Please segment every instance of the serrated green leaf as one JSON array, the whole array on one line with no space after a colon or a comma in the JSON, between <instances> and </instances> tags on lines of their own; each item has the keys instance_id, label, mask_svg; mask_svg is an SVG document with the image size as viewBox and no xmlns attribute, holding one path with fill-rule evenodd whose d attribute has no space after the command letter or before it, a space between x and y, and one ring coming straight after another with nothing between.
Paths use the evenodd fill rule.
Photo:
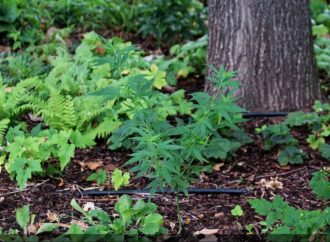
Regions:
<instances>
[{"instance_id":1,"label":"serrated green leaf","mask_svg":"<svg viewBox=\"0 0 330 242\"><path fill-rule=\"evenodd\" d=\"M74 157L75 151L75 145L73 144L64 144L62 145L61 145L58 151L58 155L60 163L61 170L63 171L66 166L67 166L70 161L71 158Z\"/></svg>"},{"instance_id":2,"label":"serrated green leaf","mask_svg":"<svg viewBox=\"0 0 330 242\"><path fill-rule=\"evenodd\" d=\"M325 158L325 159L330 161L330 145L328 144L321 144L319 148L319 150L323 158Z\"/></svg>"},{"instance_id":3,"label":"serrated green leaf","mask_svg":"<svg viewBox=\"0 0 330 242\"><path fill-rule=\"evenodd\" d=\"M330 176L330 173L325 171L318 171L313 173L313 176L311 180L310 185L313 191L317 196L319 198L321 198L325 200L329 200L330 198L330 183L328 180Z\"/></svg>"},{"instance_id":4,"label":"serrated green leaf","mask_svg":"<svg viewBox=\"0 0 330 242\"><path fill-rule=\"evenodd\" d=\"M147 215L143 220L140 230L144 235L154 235L159 232L160 229L163 223L163 219L161 215L156 213L152 213L152 214Z\"/></svg>"},{"instance_id":5,"label":"serrated green leaf","mask_svg":"<svg viewBox=\"0 0 330 242\"><path fill-rule=\"evenodd\" d=\"M122 171L118 169L115 169L112 174L112 182L116 191L117 190L122 186L125 186L129 184L130 174L127 172L126 171L123 175L122 172Z\"/></svg>"},{"instance_id":6,"label":"serrated green leaf","mask_svg":"<svg viewBox=\"0 0 330 242\"><path fill-rule=\"evenodd\" d=\"M244 213L240 205L236 205L231 211L231 214L236 217L240 217L243 216Z\"/></svg>"}]
</instances>

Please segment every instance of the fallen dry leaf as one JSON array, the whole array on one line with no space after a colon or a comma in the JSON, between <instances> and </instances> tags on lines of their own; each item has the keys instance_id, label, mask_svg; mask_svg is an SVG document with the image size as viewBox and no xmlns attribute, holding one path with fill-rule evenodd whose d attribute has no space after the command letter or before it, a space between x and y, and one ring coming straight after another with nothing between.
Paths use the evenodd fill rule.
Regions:
<instances>
[{"instance_id":1,"label":"fallen dry leaf","mask_svg":"<svg viewBox=\"0 0 330 242\"><path fill-rule=\"evenodd\" d=\"M47 219L51 222L58 221L58 216L55 212L51 212L49 209L47 212Z\"/></svg>"},{"instance_id":2,"label":"fallen dry leaf","mask_svg":"<svg viewBox=\"0 0 330 242\"><path fill-rule=\"evenodd\" d=\"M188 218L185 220L185 224L188 225L189 225L191 221L190 218Z\"/></svg>"},{"instance_id":3,"label":"fallen dry leaf","mask_svg":"<svg viewBox=\"0 0 330 242\"><path fill-rule=\"evenodd\" d=\"M267 181L267 180L263 178L264 179L262 179L258 182L255 183L260 186L262 188L274 190L279 189L283 189L283 183L277 180L277 178L271 178L271 180Z\"/></svg>"},{"instance_id":4,"label":"fallen dry leaf","mask_svg":"<svg viewBox=\"0 0 330 242\"><path fill-rule=\"evenodd\" d=\"M199 231L194 232L193 235L195 237L199 235L203 235L207 236L217 234L219 230L220 229L209 229L205 228Z\"/></svg>"},{"instance_id":5,"label":"fallen dry leaf","mask_svg":"<svg viewBox=\"0 0 330 242\"><path fill-rule=\"evenodd\" d=\"M64 186L64 181L61 177L60 179L59 177L60 181L58 184L59 188L60 187Z\"/></svg>"},{"instance_id":6,"label":"fallen dry leaf","mask_svg":"<svg viewBox=\"0 0 330 242\"><path fill-rule=\"evenodd\" d=\"M198 214L197 217L202 219L203 217L204 219L204 214Z\"/></svg>"},{"instance_id":7,"label":"fallen dry leaf","mask_svg":"<svg viewBox=\"0 0 330 242\"><path fill-rule=\"evenodd\" d=\"M83 209L86 213L87 212L90 210L95 210L95 206L94 202L87 202L87 203L83 205Z\"/></svg>"},{"instance_id":8,"label":"fallen dry leaf","mask_svg":"<svg viewBox=\"0 0 330 242\"><path fill-rule=\"evenodd\" d=\"M82 228L83 229L87 229L89 227L88 224L82 221L78 220L72 219L70 223L71 224L76 224Z\"/></svg>"},{"instance_id":9,"label":"fallen dry leaf","mask_svg":"<svg viewBox=\"0 0 330 242\"><path fill-rule=\"evenodd\" d=\"M90 170L95 170L103 166L103 162L87 162L86 165Z\"/></svg>"},{"instance_id":10,"label":"fallen dry leaf","mask_svg":"<svg viewBox=\"0 0 330 242\"><path fill-rule=\"evenodd\" d=\"M107 171L113 171L118 167L116 165L109 163L111 164L106 165L105 168Z\"/></svg>"},{"instance_id":11,"label":"fallen dry leaf","mask_svg":"<svg viewBox=\"0 0 330 242\"><path fill-rule=\"evenodd\" d=\"M77 161L77 162L81 167L82 169L87 168L91 170L95 170L103 166L103 162L101 161L95 161L87 162L81 161Z\"/></svg>"},{"instance_id":12,"label":"fallen dry leaf","mask_svg":"<svg viewBox=\"0 0 330 242\"><path fill-rule=\"evenodd\" d=\"M219 163L213 166L213 168L214 171L220 171L220 169L223 165L224 167L224 163Z\"/></svg>"},{"instance_id":13,"label":"fallen dry leaf","mask_svg":"<svg viewBox=\"0 0 330 242\"><path fill-rule=\"evenodd\" d=\"M30 224L27 228L28 233L31 234L35 234L37 231L39 226L38 226L35 224Z\"/></svg>"},{"instance_id":14,"label":"fallen dry leaf","mask_svg":"<svg viewBox=\"0 0 330 242\"><path fill-rule=\"evenodd\" d=\"M31 121L35 122L39 122L43 121L43 118L42 117L33 115L33 113L28 113L28 117Z\"/></svg>"},{"instance_id":15,"label":"fallen dry leaf","mask_svg":"<svg viewBox=\"0 0 330 242\"><path fill-rule=\"evenodd\" d=\"M174 230L176 226L175 223L170 221L169 225L172 231Z\"/></svg>"},{"instance_id":16,"label":"fallen dry leaf","mask_svg":"<svg viewBox=\"0 0 330 242\"><path fill-rule=\"evenodd\" d=\"M3 90L7 93L11 93L13 88L11 87L7 87Z\"/></svg>"},{"instance_id":17,"label":"fallen dry leaf","mask_svg":"<svg viewBox=\"0 0 330 242\"><path fill-rule=\"evenodd\" d=\"M223 212L218 212L220 213L216 213L214 216L215 218L219 218L224 216L224 213Z\"/></svg>"}]
</instances>

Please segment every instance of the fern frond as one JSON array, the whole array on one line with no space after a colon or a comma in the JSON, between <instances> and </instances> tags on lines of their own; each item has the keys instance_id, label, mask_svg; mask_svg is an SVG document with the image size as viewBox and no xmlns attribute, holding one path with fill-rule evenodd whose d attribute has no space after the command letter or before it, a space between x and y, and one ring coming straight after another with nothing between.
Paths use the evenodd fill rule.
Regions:
<instances>
[{"instance_id":1,"label":"fern frond","mask_svg":"<svg viewBox=\"0 0 330 242\"><path fill-rule=\"evenodd\" d=\"M98 138L106 138L116 129L121 125L121 121L112 117L105 117L102 122L95 127L89 127L85 134L86 135Z\"/></svg>"},{"instance_id":2,"label":"fern frond","mask_svg":"<svg viewBox=\"0 0 330 242\"><path fill-rule=\"evenodd\" d=\"M6 133L7 128L8 130L8 124L9 126L10 120L8 119L2 119L0 122L0 145L2 145L4 137Z\"/></svg>"},{"instance_id":3,"label":"fern frond","mask_svg":"<svg viewBox=\"0 0 330 242\"><path fill-rule=\"evenodd\" d=\"M71 97L68 96L66 97L56 92L55 92L53 93L52 93L49 99L45 108L39 111L39 112L43 117L46 123L47 124L51 127L57 129L69 129L75 127L77 122L77 119L74 106L74 103Z\"/></svg>"}]
</instances>

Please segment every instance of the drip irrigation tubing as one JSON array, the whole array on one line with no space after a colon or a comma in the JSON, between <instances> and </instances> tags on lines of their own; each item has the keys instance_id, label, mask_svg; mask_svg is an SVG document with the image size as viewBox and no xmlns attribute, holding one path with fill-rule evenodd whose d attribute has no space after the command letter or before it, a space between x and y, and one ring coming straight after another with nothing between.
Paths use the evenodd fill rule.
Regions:
<instances>
[{"instance_id":1,"label":"drip irrigation tubing","mask_svg":"<svg viewBox=\"0 0 330 242\"><path fill-rule=\"evenodd\" d=\"M214 189L204 188L192 188L188 189L188 194L225 194L238 195L247 194L249 191L246 189L234 189L218 188ZM137 189L133 190L119 190L115 191L113 190L105 191L93 190L85 191L81 191L82 195L87 196L100 196L111 195L138 194L149 194L151 190L147 189ZM173 194L178 192L172 189L164 189L162 190L156 190L156 194L166 193ZM180 192L178 193L182 193L184 192Z\"/></svg>"},{"instance_id":2,"label":"drip irrigation tubing","mask_svg":"<svg viewBox=\"0 0 330 242\"><path fill-rule=\"evenodd\" d=\"M248 118L261 117L283 117L288 115L288 112L245 112L242 114L244 118Z\"/></svg>"}]
</instances>

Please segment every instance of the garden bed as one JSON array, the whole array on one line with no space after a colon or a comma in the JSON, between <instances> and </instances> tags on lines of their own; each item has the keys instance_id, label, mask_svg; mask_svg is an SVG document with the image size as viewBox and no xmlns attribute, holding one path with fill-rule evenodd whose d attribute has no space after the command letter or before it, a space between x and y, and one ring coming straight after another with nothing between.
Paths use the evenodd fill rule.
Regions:
<instances>
[{"instance_id":1,"label":"garden bed","mask_svg":"<svg viewBox=\"0 0 330 242\"><path fill-rule=\"evenodd\" d=\"M247 123L245 128L255 142L241 148L231 162L214 161L213 173L205 173L191 186L201 188L216 188L221 187L228 188L249 189L249 194L239 195L220 194L180 196L181 213L184 224L183 233L180 237L185 241L190 241L202 239L203 235L193 237L194 233L203 229L217 229L216 236L223 239L234 239L238 241L254 241L258 239L262 240L266 237L261 233L261 225L258 223L264 219L256 214L246 200L252 198L261 198L270 199L278 194L295 207L308 210L323 209L330 204L316 198L309 185L312 173L329 164L323 159L306 144L303 130L295 130L294 134L304 146L300 146L310 157L301 165L279 167L276 158L276 153L263 151L261 137L255 134L254 129L263 124L277 123L280 118L259 118ZM96 164L101 165L110 172L115 168L122 166L129 156L124 152L113 152L108 150L105 144L101 142L98 146L92 149L79 150L69 166L61 177L33 179L23 191L17 190L16 183L11 181L8 176L0 176L0 225L4 230L15 227L15 209L29 203L31 212L36 215L35 224L50 222L51 214L55 214L61 218L61 223L69 225L73 221L79 221L79 215L70 207L70 202L73 197L82 205L90 202L114 215L114 205L118 198L117 196L102 196L98 197L82 196L81 191L92 188L97 186L85 181L92 171L87 167L94 168ZM151 199L158 205L158 212L164 216L165 225L170 232L158 240L176 239L178 230L178 220L176 212L176 203L175 196L168 194L159 194ZM132 174L131 183L126 189L143 189L147 183L146 178L135 178ZM236 205L240 205L244 212L244 216L234 217L230 212ZM247 235L246 226L250 225L253 235ZM148 195L134 195L133 198L143 198L147 199ZM270 184L268 188L266 183L270 181L276 181ZM111 190L111 186L99 189ZM212 241L213 236L208 239L203 241Z\"/></svg>"}]
</instances>

